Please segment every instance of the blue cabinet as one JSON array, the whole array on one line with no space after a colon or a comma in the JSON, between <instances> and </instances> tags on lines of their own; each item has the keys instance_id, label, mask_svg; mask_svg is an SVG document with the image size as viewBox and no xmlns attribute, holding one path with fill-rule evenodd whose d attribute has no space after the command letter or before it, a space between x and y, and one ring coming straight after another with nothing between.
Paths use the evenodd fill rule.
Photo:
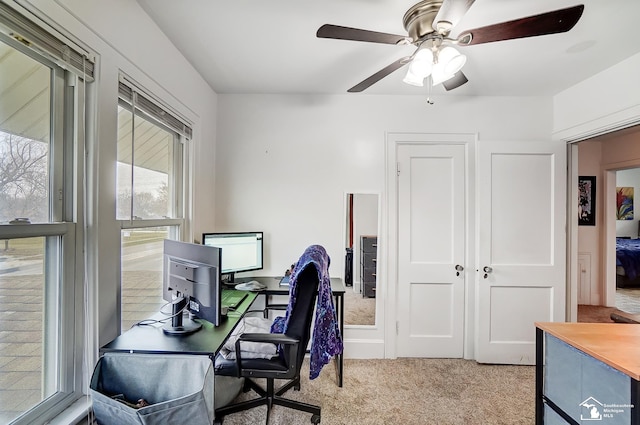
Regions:
<instances>
[{"instance_id":1,"label":"blue cabinet","mask_svg":"<svg viewBox=\"0 0 640 425\"><path fill-rule=\"evenodd\" d=\"M536 392L536 424L579 424L597 421L612 425L640 424L640 403L638 399L639 384L633 372L626 369L625 365L616 363L615 348L615 338L610 342L598 339L598 335L589 334L589 329L599 332L622 330L616 324L557 323L559 324L541 324L554 332L546 332L537 325ZM597 352L599 344L599 340L608 351L601 356ZM625 347L620 347L622 359L626 359ZM583 325L599 325L591 328ZM600 325L613 326L605 329Z\"/></svg>"}]
</instances>

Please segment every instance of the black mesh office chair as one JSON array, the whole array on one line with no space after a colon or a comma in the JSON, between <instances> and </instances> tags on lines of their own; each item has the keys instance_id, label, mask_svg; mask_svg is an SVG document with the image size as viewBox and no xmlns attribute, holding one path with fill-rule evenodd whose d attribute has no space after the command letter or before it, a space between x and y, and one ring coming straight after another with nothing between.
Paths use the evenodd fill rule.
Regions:
<instances>
[{"instance_id":1,"label":"black mesh office chair","mask_svg":"<svg viewBox=\"0 0 640 425\"><path fill-rule=\"evenodd\" d=\"M319 282L318 271L314 264L310 262L297 276L297 297L290 314L287 329L284 334L261 333L241 334L236 342L236 360L227 360L220 356L216 360L216 375L245 377L244 391L254 390L260 397L256 399L241 402L216 409L215 424L222 424L223 416L263 405L267 405L267 416L266 421L268 425L271 408L274 404L310 413L312 413L311 423L318 424L321 418L321 408L317 406L284 398L281 396L292 388L300 390L300 371L310 336L314 310ZM275 343L279 345L280 354L272 359L254 359L242 358L241 345L243 341ZM289 381L277 390L274 389L274 379L288 379ZM250 378L266 378L266 389L255 382Z\"/></svg>"}]
</instances>

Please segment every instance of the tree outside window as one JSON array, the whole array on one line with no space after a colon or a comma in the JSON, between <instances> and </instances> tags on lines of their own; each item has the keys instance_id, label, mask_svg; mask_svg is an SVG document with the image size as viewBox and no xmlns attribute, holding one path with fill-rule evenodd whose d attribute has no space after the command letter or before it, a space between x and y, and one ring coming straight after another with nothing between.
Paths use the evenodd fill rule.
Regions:
<instances>
[{"instance_id":1,"label":"tree outside window","mask_svg":"<svg viewBox=\"0 0 640 425\"><path fill-rule=\"evenodd\" d=\"M33 222L43 222L48 221L49 192L48 187L48 144L0 131L0 221L9 221L17 217L28 217Z\"/></svg>"}]
</instances>

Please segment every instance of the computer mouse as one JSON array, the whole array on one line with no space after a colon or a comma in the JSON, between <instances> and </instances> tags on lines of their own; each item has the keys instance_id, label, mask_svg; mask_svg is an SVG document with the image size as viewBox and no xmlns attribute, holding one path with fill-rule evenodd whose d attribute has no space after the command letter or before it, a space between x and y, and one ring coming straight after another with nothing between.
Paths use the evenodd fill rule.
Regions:
<instances>
[{"instance_id":1,"label":"computer mouse","mask_svg":"<svg viewBox=\"0 0 640 425\"><path fill-rule=\"evenodd\" d=\"M237 285L236 284L235 289L239 290L250 291L258 291L262 290L266 288L266 285L257 281L253 280L252 281L248 281Z\"/></svg>"},{"instance_id":2,"label":"computer mouse","mask_svg":"<svg viewBox=\"0 0 640 425\"><path fill-rule=\"evenodd\" d=\"M253 280L251 281L249 281L248 284L252 289L253 290L261 290L266 288L266 285L260 282Z\"/></svg>"}]
</instances>

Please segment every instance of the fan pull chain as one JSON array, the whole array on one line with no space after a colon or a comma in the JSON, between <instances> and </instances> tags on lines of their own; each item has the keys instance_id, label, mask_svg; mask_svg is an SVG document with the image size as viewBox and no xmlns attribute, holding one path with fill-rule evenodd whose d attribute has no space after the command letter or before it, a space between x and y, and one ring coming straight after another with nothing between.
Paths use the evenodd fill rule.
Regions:
<instances>
[{"instance_id":1,"label":"fan pull chain","mask_svg":"<svg viewBox=\"0 0 640 425\"><path fill-rule=\"evenodd\" d=\"M428 88L427 97L426 101L428 105L432 105L435 103L434 102L431 98L432 88L433 84L432 83L432 77L430 74L427 78L427 86Z\"/></svg>"}]
</instances>

